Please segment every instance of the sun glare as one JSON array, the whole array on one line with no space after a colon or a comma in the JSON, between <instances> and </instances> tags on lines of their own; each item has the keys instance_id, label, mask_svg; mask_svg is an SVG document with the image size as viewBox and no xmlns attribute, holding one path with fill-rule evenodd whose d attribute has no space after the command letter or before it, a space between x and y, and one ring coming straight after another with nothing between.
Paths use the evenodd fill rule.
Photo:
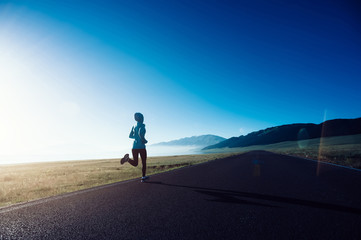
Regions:
<instances>
[{"instance_id":1,"label":"sun glare","mask_svg":"<svg viewBox=\"0 0 361 240\"><path fill-rule=\"evenodd\" d=\"M92 158L96 152L107 151L111 148L101 136L105 135L106 128L99 118L100 114L96 113L99 107L99 100L94 99L95 94L90 94L87 89L91 84L91 76L88 69L84 69L78 66L76 60L68 61L72 57L67 48L63 48L48 39L46 44L42 47L33 39L27 42L15 40L26 38L24 36L13 33L0 31L0 147L0 163L10 163L9 159L16 159L16 161L38 161L40 156L47 160L56 159L61 159L67 154L66 158ZM87 153L87 156L80 156L76 154ZM109 131L114 135L114 131L110 126ZM95 118L89 120L89 115ZM109 135L106 141L111 141ZM101 129L96 128L103 125Z\"/></svg>"},{"instance_id":2,"label":"sun glare","mask_svg":"<svg viewBox=\"0 0 361 240\"><path fill-rule=\"evenodd\" d=\"M38 150L47 141L43 138L46 134L46 124L43 113L40 109L48 104L44 99L51 101L51 96L38 84L46 79L41 68L46 68L46 66L40 66L41 58L41 53L39 57L36 52L29 53L29 49L33 49L32 43L26 44L20 40L16 41L24 37L8 31L6 32L0 32L0 64L1 68L0 73L0 111L1 115L0 120L0 155L23 155L32 154Z\"/></svg>"}]
</instances>

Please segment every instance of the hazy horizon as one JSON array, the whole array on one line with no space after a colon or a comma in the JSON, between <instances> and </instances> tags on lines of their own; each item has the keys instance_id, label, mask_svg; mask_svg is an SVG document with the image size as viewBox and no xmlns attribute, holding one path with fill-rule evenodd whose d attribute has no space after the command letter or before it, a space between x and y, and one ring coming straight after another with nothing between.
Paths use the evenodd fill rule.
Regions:
<instances>
[{"instance_id":1,"label":"hazy horizon","mask_svg":"<svg viewBox=\"0 0 361 240\"><path fill-rule=\"evenodd\" d=\"M29 154L23 156L19 155L13 156L2 156L2 161L0 161L0 165L24 164L29 163L55 162L66 161L84 161L91 160L114 159L119 159L124 156L125 152L131 154L131 147L127 148L121 148L115 152L81 153L64 153L54 154L54 153L47 155L45 154L41 155L27 155ZM201 151L202 147L196 146L151 146L153 145L147 147L147 153L148 157L153 157L172 156L181 155L202 154L206 152Z\"/></svg>"}]
</instances>

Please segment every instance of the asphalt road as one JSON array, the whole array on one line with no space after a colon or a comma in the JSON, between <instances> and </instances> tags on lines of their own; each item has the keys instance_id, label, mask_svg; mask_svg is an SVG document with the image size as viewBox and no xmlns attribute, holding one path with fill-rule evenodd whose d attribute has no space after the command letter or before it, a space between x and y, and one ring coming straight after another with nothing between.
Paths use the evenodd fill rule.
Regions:
<instances>
[{"instance_id":1,"label":"asphalt road","mask_svg":"<svg viewBox=\"0 0 361 240\"><path fill-rule=\"evenodd\" d=\"M259 151L255 151L234 157L223 159L152 176L148 183L141 183L138 179L114 184L0 209L0 240L5 239L361 239L361 171L280 155Z\"/></svg>"}]
</instances>

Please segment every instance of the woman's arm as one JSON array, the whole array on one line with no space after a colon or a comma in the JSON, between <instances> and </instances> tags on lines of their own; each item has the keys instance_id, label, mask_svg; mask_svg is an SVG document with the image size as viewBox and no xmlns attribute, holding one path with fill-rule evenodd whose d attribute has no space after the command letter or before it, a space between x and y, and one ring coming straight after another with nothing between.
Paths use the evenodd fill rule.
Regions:
<instances>
[{"instance_id":1,"label":"woman's arm","mask_svg":"<svg viewBox=\"0 0 361 240\"><path fill-rule=\"evenodd\" d=\"M148 142L145 138L145 134L146 132L145 127L141 127L139 130L139 136L143 144L146 144Z\"/></svg>"},{"instance_id":2,"label":"woman's arm","mask_svg":"<svg viewBox=\"0 0 361 240\"><path fill-rule=\"evenodd\" d=\"M133 138L134 140L135 136L134 126L133 126L129 135L129 138Z\"/></svg>"}]
</instances>

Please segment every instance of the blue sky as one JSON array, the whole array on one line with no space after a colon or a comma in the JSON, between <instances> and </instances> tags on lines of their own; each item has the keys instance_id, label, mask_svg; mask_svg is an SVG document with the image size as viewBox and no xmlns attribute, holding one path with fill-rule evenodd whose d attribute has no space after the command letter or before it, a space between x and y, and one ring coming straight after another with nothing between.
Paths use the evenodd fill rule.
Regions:
<instances>
[{"instance_id":1,"label":"blue sky","mask_svg":"<svg viewBox=\"0 0 361 240\"><path fill-rule=\"evenodd\" d=\"M134 124L133 115L137 111L144 113L149 144L202 134L214 134L226 137L237 136L268 127L292 123L319 123L326 119L360 117L361 87L361 40L359 6L353 1L244 1L21 1L0 1L0 55L1 131L0 142L2 159L21 158L32 155L47 158L72 158L115 157L131 147L131 140L127 138L130 128Z\"/></svg>"}]
</instances>

